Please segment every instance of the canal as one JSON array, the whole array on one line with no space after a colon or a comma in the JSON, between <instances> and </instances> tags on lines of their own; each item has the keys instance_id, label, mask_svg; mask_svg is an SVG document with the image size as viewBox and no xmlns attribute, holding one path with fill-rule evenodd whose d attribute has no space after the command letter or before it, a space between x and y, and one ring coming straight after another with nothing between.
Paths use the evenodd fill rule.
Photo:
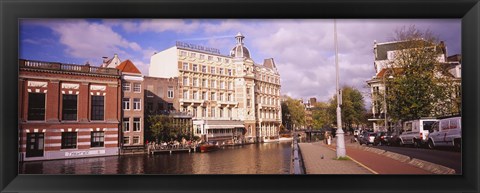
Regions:
<instances>
[{"instance_id":1,"label":"canal","mask_svg":"<svg viewBox=\"0 0 480 193\"><path fill-rule=\"evenodd\" d=\"M278 143L273 143L251 144L240 146L222 148L216 151L205 153L180 153L149 155L144 154L76 159L27 162L20 163L19 173L24 174L288 174L290 169L291 142L282 142Z\"/></svg>"}]
</instances>

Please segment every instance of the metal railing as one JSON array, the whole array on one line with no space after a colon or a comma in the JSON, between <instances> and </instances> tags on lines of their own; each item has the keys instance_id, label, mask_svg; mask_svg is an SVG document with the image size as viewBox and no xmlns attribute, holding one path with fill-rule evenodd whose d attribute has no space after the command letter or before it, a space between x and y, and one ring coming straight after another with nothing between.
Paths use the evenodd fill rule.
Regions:
<instances>
[{"instance_id":1,"label":"metal railing","mask_svg":"<svg viewBox=\"0 0 480 193\"><path fill-rule=\"evenodd\" d=\"M19 67L22 68L26 68L43 69L61 71L72 72L76 72L91 73L95 74L116 75L120 75L120 71L118 69L114 68L109 68L97 67L85 65L67 64L52 62L37 61L20 59L19 62Z\"/></svg>"},{"instance_id":2,"label":"metal railing","mask_svg":"<svg viewBox=\"0 0 480 193\"><path fill-rule=\"evenodd\" d=\"M296 175L301 174L305 174L305 171L303 167L303 162L302 158L298 144L298 136L295 134L294 133L292 144L292 165L291 169L292 169L291 173Z\"/></svg>"}]
</instances>

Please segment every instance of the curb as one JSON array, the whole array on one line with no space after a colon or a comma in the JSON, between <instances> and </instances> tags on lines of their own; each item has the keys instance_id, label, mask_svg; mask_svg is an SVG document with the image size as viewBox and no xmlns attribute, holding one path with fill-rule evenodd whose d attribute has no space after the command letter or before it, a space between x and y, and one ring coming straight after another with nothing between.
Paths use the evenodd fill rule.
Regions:
<instances>
[{"instance_id":1,"label":"curb","mask_svg":"<svg viewBox=\"0 0 480 193\"><path fill-rule=\"evenodd\" d=\"M456 172L454 169L444 166L433 163L426 161L414 158L404 155L379 149L354 145L349 146L352 147L379 154L401 162L407 163L408 164L425 170L431 172L435 174L456 174Z\"/></svg>"}]
</instances>

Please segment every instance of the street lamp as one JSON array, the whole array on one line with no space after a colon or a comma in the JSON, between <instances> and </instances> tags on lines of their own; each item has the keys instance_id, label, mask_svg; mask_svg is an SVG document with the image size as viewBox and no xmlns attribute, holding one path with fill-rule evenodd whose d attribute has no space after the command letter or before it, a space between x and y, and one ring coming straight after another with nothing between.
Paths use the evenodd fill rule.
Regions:
<instances>
[{"instance_id":1,"label":"street lamp","mask_svg":"<svg viewBox=\"0 0 480 193\"><path fill-rule=\"evenodd\" d=\"M387 104L386 97L387 87L385 77L387 73L387 71L383 74L382 78L384 86L383 99L384 97L384 130L387 131L388 131L388 127L387 112ZM388 78L390 79L394 77L390 75Z\"/></svg>"},{"instance_id":2,"label":"street lamp","mask_svg":"<svg viewBox=\"0 0 480 193\"><path fill-rule=\"evenodd\" d=\"M336 150L337 158L344 157L346 156L345 142L344 139L344 132L342 128L341 121L341 106L340 108L341 100L341 91L339 87L339 75L338 54L337 36L336 23L336 19L334 19L334 34L335 50L335 54L336 74L336 82L337 102L337 107L336 111L337 117L337 128L336 133L337 139Z\"/></svg>"}]
</instances>

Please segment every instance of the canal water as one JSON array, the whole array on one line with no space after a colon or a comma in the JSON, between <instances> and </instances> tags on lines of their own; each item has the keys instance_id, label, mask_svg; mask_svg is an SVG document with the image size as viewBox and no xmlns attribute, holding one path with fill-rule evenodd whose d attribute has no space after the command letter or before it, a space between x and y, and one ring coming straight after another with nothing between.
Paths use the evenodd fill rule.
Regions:
<instances>
[{"instance_id":1,"label":"canal water","mask_svg":"<svg viewBox=\"0 0 480 193\"><path fill-rule=\"evenodd\" d=\"M144 154L90 158L28 162L20 163L20 169L19 173L24 174L288 174L290 168L291 142L281 142L279 143L271 143L253 144L231 147L225 147L213 152L203 153L181 153L148 155Z\"/></svg>"}]
</instances>

